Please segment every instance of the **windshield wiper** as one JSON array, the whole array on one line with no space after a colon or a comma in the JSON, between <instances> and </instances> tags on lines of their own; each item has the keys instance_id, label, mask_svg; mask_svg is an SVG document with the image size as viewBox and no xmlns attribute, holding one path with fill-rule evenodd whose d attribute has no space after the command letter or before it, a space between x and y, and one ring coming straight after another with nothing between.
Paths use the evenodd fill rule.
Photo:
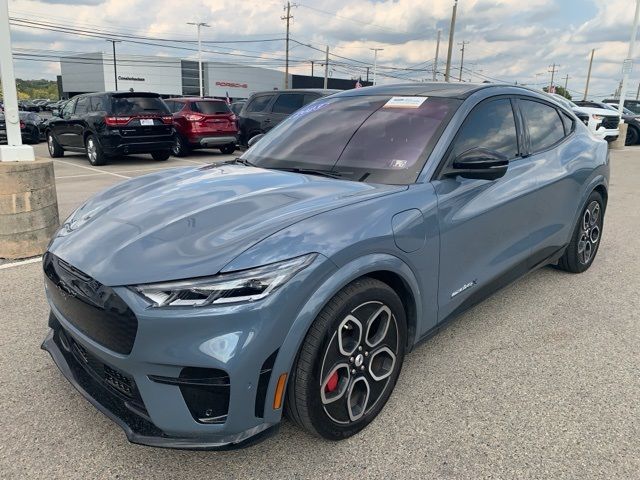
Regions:
<instances>
[{"instance_id":1,"label":"windshield wiper","mask_svg":"<svg viewBox=\"0 0 640 480\"><path fill-rule=\"evenodd\" d=\"M247 166L255 166L254 164L247 160L240 157L233 158L235 159L224 161L223 163L226 164L241 164Z\"/></svg>"},{"instance_id":2,"label":"windshield wiper","mask_svg":"<svg viewBox=\"0 0 640 480\"><path fill-rule=\"evenodd\" d=\"M268 167L275 170L279 170L297 173L303 174L307 174L323 176L331 178L341 178L345 176L341 173L332 170L312 169L308 168L288 167Z\"/></svg>"}]
</instances>

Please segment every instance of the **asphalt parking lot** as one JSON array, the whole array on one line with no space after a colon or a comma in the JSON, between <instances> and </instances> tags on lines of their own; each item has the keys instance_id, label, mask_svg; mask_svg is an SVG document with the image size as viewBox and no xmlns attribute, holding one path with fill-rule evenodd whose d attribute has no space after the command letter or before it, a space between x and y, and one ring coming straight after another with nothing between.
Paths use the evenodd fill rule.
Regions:
<instances>
[{"instance_id":1,"label":"asphalt parking lot","mask_svg":"<svg viewBox=\"0 0 640 480\"><path fill-rule=\"evenodd\" d=\"M121 430L83 399L60 374L47 353L38 348L47 332L47 310L39 263L0 266L0 369L0 432L0 478L9 478L449 478L640 479L640 211L640 146L612 152L612 176L602 244L592 269L576 276L546 267L522 279L458 318L438 334L415 349L407 358L395 392L377 420L359 435L337 444L313 438L285 422L277 436L249 449L226 452L192 452L155 449L129 444ZM122 180L161 168L180 167L230 159L215 152L155 163L149 156L130 157L99 168L91 167L83 156L68 154L54 162L61 219L92 194ZM36 153L46 157L46 144L38 145Z\"/></svg>"}]
</instances>

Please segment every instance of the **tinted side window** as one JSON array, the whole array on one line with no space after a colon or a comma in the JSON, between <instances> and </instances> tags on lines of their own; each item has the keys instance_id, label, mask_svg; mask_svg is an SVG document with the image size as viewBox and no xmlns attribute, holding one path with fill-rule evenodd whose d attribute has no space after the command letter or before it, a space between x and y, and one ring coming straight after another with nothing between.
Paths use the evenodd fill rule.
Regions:
<instances>
[{"instance_id":1,"label":"tinted side window","mask_svg":"<svg viewBox=\"0 0 640 480\"><path fill-rule=\"evenodd\" d=\"M521 99L519 103L523 115L528 129L530 140L532 153L544 150L562 139L565 135L564 125L556 108L550 106L539 102Z\"/></svg>"},{"instance_id":2,"label":"tinted side window","mask_svg":"<svg viewBox=\"0 0 640 480\"><path fill-rule=\"evenodd\" d=\"M254 98L249 104L246 109L247 112L260 112L264 111L273 96L271 95L265 95L259 96Z\"/></svg>"},{"instance_id":3,"label":"tinted side window","mask_svg":"<svg viewBox=\"0 0 640 480\"><path fill-rule=\"evenodd\" d=\"M518 156L518 145L514 114L510 100L503 98L484 102L474 108L467 117L455 138L450 158L454 158L473 148L482 148L497 152L511 159Z\"/></svg>"},{"instance_id":4,"label":"tinted side window","mask_svg":"<svg viewBox=\"0 0 640 480\"><path fill-rule=\"evenodd\" d=\"M91 111L105 111L105 106L104 97L102 96L93 96L95 97L90 97Z\"/></svg>"},{"instance_id":5,"label":"tinted side window","mask_svg":"<svg viewBox=\"0 0 640 480\"><path fill-rule=\"evenodd\" d=\"M74 110L77 99L74 98L65 104L61 113L63 118L66 118L70 116L73 111Z\"/></svg>"},{"instance_id":6,"label":"tinted side window","mask_svg":"<svg viewBox=\"0 0 640 480\"><path fill-rule=\"evenodd\" d=\"M306 105L320 98L320 96L316 94L305 94L304 97L303 105Z\"/></svg>"},{"instance_id":7,"label":"tinted side window","mask_svg":"<svg viewBox=\"0 0 640 480\"><path fill-rule=\"evenodd\" d=\"M560 112L561 119L563 123L564 126L565 136L569 135L573 130L574 124L574 120L570 116L563 112Z\"/></svg>"},{"instance_id":8,"label":"tinted side window","mask_svg":"<svg viewBox=\"0 0 640 480\"><path fill-rule=\"evenodd\" d=\"M87 113L89 109L89 101L88 97L82 97L80 98L79 98L76 104L75 110L75 114L77 115L81 115Z\"/></svg>"},{"instance_id":9,"label":"tinted side window","mask_svg":"<svg viewBox=\"0 0 640 480\"><path fill-rule=\"evenodd\" d=\"M297 110L303 106L304 95L295 93L287 93L279 95L274 104L272 109L273 113L277 113L290 114Z\"/></svg>"}]
</instances>

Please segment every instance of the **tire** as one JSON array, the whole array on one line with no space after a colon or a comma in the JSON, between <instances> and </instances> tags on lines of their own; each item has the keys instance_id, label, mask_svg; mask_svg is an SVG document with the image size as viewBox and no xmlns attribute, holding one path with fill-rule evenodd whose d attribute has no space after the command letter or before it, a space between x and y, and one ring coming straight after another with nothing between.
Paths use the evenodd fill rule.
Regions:
<instances>
[{"instance_id":1,"label":"tire","mask_svg":"<svg viewBox=\"0 0 640 480\"><path fill-rule=\"evenodd\" d=\"M175 134L174 144L171 150L171 154L177 157L182 157L186 156L190 153L190 149L185 139L179 134Z\"/></svg>"},{"instance_id":2,"label":"tire","mask_svg":"<svg viewBox=\"0 0 640 480\"><path fill-rule=\"evenodd\" d=\"M157 161L166 161L171 155L171 150L165 150L167 151L162 151L152 152L151 154L153 159Z\"/></svg>"},{"instance_id":3,"label":"tire","mask_svg":"<svg viewBox=\"0 0 640 480\"><path fill-rule=\"evenodd\" d=\"M627 130L627 133L625 141L625 145L633 145L637 144L640 139L640 132L636 128L629 126Z\"/></svg>"},{"instance_id":4,"label":"tire","mask_svg":"<svg viewBox=\"0 0 640 480\"><path fill-rule=\"evenodd\" d=\"M89 134L85 140L86 153L89 161L92 166L99 166L107 164L107 158L103 151L101 146L94 135Z\"/></svg>"},{"instance_id":5,"label":"tire","mask_svg":"<svg viewBox=\"0 0 640 480\"><path fill-rule=\"evenodd\" d=\"M292 421L312 434L332 440L340 440L352 436L370 424L382 409L393 391L403 363L406 343L406 317L402 302L394 290L381 281L366 277L357 280L346 286L327 303L315 320L306 336L295 362L287 388L285 412Z\"/></svg>"},{"instance_id":6,"label":"tire","mask_svg":"<svg viewBox=\"0 0 640 480\"><path fill-rule=\"evenodd\" d=\"M220 150L222 154L226 154L228 155L233 153L236 149L236 145L234 144L230 144L228 145L227 145L220 147Z\"/></svg>"},{"instance_id":7,"label":"tire","mask_svg":"<svg viewBox=\"0 0 640 480\"><path fill-rule=\"evenodd\" d=\"M39 144L40 142L40 132L38 128L39 127L34 126L31 131L31 135L30 142L33 144Z\"/></svg>"},{"instance_id":8,"label":"tire","mask_svg":"<svg viewBox=\"0 0 640 480\"><path fill-rule=\"evenodd\" d=\"M605 207L602 197L598 192L594 191L590 195L573 231L571 242L560 259L558 264L558 268L573 273L581 273L585 271L590 267L594 260L598 250L602 236Z\"/></svg>"},{"instance_id":9,"label":"tire","mask_svg":"<svg viewBox=\"0 0 640 480\"><path fill-rule=\"evenodd\" d=\"M55 138L50 130L46 132L47 143L49 154L51 158L58 158L64 156L64 151Z\"/></svg>"}]
</instances>

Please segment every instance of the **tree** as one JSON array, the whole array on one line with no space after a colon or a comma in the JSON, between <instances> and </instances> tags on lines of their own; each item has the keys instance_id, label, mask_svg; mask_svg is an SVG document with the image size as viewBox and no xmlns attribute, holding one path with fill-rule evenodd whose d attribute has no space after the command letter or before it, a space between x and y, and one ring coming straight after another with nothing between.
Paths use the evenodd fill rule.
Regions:
<instances>
[{"instance_id":1,"label":"tree","mask_svg":"<svg viewBox=\"0 0 640 480\"><path fill-rule=\"evenodd\" d=\"M555 93L564 97L568 99L568 100L572 100L572 96L571 95L563 86L556 85L554 86L555 92ZM543 91L544 91L548 93L549 89L549 87L543 87Z\"/></svg>"}]
</instances>

